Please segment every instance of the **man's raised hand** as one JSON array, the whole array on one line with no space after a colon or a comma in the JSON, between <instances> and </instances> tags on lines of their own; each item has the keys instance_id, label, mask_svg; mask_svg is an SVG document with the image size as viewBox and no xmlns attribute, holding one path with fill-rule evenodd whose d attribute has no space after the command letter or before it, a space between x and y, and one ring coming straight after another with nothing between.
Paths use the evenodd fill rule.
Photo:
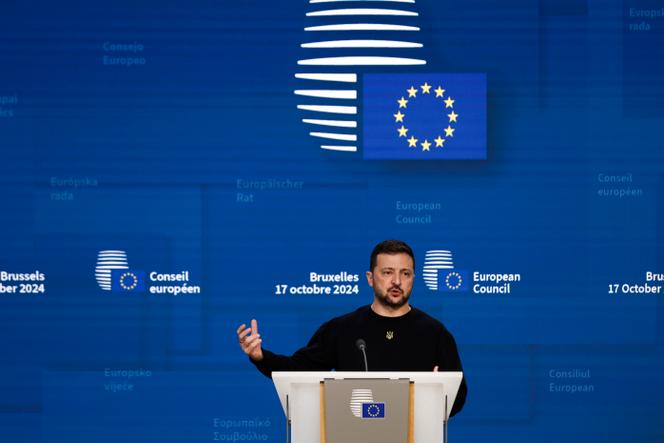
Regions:
<instances>
[{"instance_id":1,"label":"man's raised hand","mask_svg":"<svg viewBox=\"0 0 664 443\"><path fill-rule=\"evenodd\" d=\"M260 361L263 357L261 346L262 341L258 332L258 327L256 319L251 319L251 327L247 328L246 324L242 324L237 330L237 334L240 346L245 354L247 354L253 361Z\"/></svg>"}]
</instances>

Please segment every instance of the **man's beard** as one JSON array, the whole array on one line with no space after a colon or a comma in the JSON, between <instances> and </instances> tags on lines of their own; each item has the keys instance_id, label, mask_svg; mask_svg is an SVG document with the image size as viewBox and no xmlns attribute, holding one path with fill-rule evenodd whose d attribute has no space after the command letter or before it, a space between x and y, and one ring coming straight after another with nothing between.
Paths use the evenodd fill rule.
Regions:
<instances>
[{"instance_id":1,"label":"man's beard","mask_svg":"<svg viewBox=\"0 0 664 443\"><path fill-rule=\"evenodd\" d=\"M393 288L392 288L384 294L379 293L378 291L374 291L376 298L380 304L386 307L395 309L399 308L403 306L407 303L410 296L410 293L407 294L401 289L402 295L397 301L394 301L390 298L389 293Z\"/></svg>"}]
</instances>

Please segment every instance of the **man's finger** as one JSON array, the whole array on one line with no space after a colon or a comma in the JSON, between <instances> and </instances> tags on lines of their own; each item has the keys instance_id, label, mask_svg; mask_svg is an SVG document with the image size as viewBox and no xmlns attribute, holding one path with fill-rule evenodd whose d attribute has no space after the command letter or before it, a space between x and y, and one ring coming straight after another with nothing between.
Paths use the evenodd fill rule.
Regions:
<instances>
[{"instance_id":1,"label":"man's finger","mask_svg":"<svg viewBox=\"0 0 664 443\"><path fill-rule=\"evenodd\" d=\"M260 336L255 334L253 334L245 339L244 341L241 341L241 346L242 344L243 349L247 349L255 340L260 339Z\"/></svg>"},{"instance_id":2,"label":"man's finger","mask_svg":"<svg viewBox=\"0 0 664 443\"><path fill-rule=\"evenodd\" d=\"M252 330L250 329L252 328L246 328L245 330L238 334L238 337L241 342Z\"/></svg>"},{"instance_id":3,"label":"man's finger","mask_svg":"<svg viewBox=\"0 0 664 443\"><path fill-rule=\"evenodd\" d=\"M246 324L243 324L239 326L236 332L238 334L239 334L243 331L246 326Z\"/></svg>"},{"instance_id":4,"label":"man's finger","mask_svg":"<svg viewBox=\"0 0 664 443\"><path fill-rule=\"evenodd\" d=\"M257 334L259 333L258 328L257 320L256 319L252 319L251 324L251 329L255 332L253 333Z\"/></svg>"},{"instance_id":5,"label":"man's finger","mask_svg":"<svg viewBox=\"0 0 664 443\"><path fill-rule=\"evenodd\" d=\"M257 340L256 340L247 347L247 352L250 352L259 347L263 340L259 339Z\"/></svg>"},{"instance_id":6,"label":"man's finger","mask_svg":"<svg viewBox=\"0 0 664 443\"><path fill-rule=\"evenodd\" d=\"M433 368L433 372L439 372L438 368L440 367L436 366Z\"/></svg>"}]
</instances>

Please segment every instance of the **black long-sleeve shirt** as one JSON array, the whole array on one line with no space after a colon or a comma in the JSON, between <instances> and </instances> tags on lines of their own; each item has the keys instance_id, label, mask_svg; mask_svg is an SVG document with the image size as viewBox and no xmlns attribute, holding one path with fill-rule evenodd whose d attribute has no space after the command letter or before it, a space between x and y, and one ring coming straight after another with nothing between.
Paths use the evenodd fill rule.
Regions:
<instances>
[{"instance_id":1,"label":"black long-sleeve shirt","mask_svg":"<svg viewBox=\"0 0 664 443\"><path fill-rule=\"evenodd\" d=\"M362 354L355 344L359 338L365 340L368 365L369 371L432 371L436 365L440 371L463 371L454 338L441 322L431 317L422 311L413 307L408 313L399 317L386 317L378 315L368 306L364 306L351 313L332 319L322 325L315 333L306 346L298 350L291 356L278 355L263 348L263 359L257 362L251 360L263 374L270 378L273 371L364 371L364 362ZM454 415L462 409L467 395L467 386L464 377L450 415Z\"/></svg>"}]
</instances>

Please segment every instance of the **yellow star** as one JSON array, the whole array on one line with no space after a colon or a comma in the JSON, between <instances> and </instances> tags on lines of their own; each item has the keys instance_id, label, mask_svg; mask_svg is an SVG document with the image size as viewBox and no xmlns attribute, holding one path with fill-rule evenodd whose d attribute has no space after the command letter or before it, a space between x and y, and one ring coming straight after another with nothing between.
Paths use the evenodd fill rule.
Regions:
<instances>
[{"instance_id":1,"label":"yellow star","mask_svg":"<svg viewBox=\"0 0 664 443\"><path fill-rule=\"evenodd\" d=\"M456 129L452 128L448 125L448 127L444 129L446 134L446 137L453 137L453 134L455 130Z\"/></svg>"},{"instance_id":2,"label":"yellow star","mask_svg":"<svg viewBox=\"0 0 664 443\"><path fill-rule=\"evenodd\" d=\"M444 137L443 139L440 135L435 139L434 139L436 148L437 147L443 147L445 141Z\"/></svg>"},{"instance_id":3,"label":"yellow star","mask_svg":"<svg viewBox=\"0 0 664 443\"><path fill-rule=\"evenodd\" d=\"M416 97L417 91L412 85L407 91L410 98L411 97Z\"/></svg>"},{"instance_id":4,"label":"yellow star","mask_svg":"<svg viewBox=\"0 0 664 443\"><path fill-rule=\"evenodd\" d=\"M431 86L430 86L426 81L424 85L421 85L422 92L426 94L430 93Z\"/></svg>"},{"instance_id":5,"label":"yellow star","mask_svg":"<svg viewBox=\"0 0 664 443\"><path fill-rule=\"evenodd\" d=\"M444 101L446 105L446 108L449 108L453 107L453 103L456 101L449 97L445 100Z\"/></svg>"},{"instance_id":6,"label":"yellow star","mask_svg":"<svg viewBox=\"0 0 664 443\"><path fill-rule=\"evenodd\" d=\"M408 128L405 128L402 124L401 128L398 128L399 136L400 137L406 137L408 130Z\"/></svg>"},{"instance_id":7,"label":"yellow star","mask_svg":"<svg viewBox=\"0 0 664 443\"><path fill-rule=\"evenodd\" d=\"M408 101L402 96L400 100L398 100L399 108L406 108Z\"/></svg>"},{"instance_id":8,"label":"yellow star","mask_svg":"<svg viewBox=\"0 0 664 443\"><path fill-rule=\"evenodd\" d=\"M438 88L434 90L436 93L436 97L440 97L442 98L445 91L445 90L438 86Z\"/></svg>"},{"instance_id":9,"label":"yellow star","mask_svg":"<svg viewBox=\"0 0 664 443\"><path fill-rule=\"evenodd\" d=\"M449 120L451 122L457 122L458 113L457 115L453 110L452 113L448 114Z\"/></svg>"},{"instance_id":10,"label":"yellow star","mask_svg":"<svg viewBox=\"0 0 664 443\"><path fill-rule=\"evenodd\" d=\"M403 114L399 111L398 110L397 114L392 115L395 117L395 122L403 122L403 118L405 117L405 114Z\"/></svg>"},{"instance_id":11,"label":"yellow star","mask_svg":"<svg viewBox=\"0 0 664 443\"><path fill-rule=\"evenodd\" d=\"M431 143L426 140L425 141L421 143L422 147L422 151L429 151L430 149Z\"/></svg>"},{"instance_id":12,"label":"yellow star","mask_svg":"<svg viewBox=\"0 0 664 443\"><path fill-rule=\"evenodd\" d=\"M409 147L416 147L418 139L417 139L413 136L411 136L411 138L407 140L409 144Z\"/></svg>"}]
</instances>

